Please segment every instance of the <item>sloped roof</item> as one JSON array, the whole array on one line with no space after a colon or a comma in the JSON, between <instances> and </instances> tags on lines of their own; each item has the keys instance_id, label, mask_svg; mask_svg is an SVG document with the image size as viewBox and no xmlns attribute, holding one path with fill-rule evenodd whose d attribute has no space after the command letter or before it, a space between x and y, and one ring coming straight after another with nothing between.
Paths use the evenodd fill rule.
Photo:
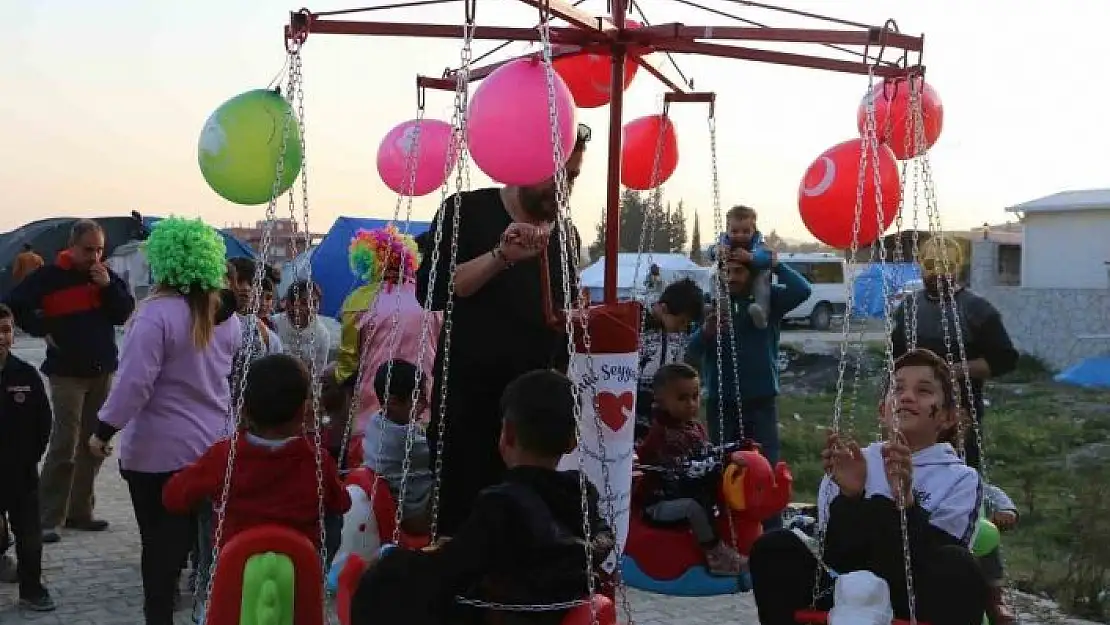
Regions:
<instances>
[{"instance_id":1,"label":"sloped roof","mask_svg":"<svg viewBox=\"0 0 1110 625\"><path fill-rule=\"evenodd\" d=\"M1088 210L1110 210L1110 189L1092 189L1088 190L1081 190L1065 191L1006 208L1007 212L1027 213L1070 212Z\"/></svg>"}]
</instances>

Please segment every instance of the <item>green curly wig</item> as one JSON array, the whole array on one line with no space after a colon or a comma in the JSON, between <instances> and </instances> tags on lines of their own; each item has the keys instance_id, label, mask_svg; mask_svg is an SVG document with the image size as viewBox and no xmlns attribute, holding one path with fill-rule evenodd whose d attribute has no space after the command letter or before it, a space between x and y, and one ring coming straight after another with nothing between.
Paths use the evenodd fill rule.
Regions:
<instances>
[{"instance_id":1,"label":"green curly wig","mask_svg":"<svg viewBox=\"0 0 1110 625\"><path fill-rule=\"evenodd\" d=\"M223 238L217 231L200 220L171 217L157 222L143 246L155 283L173 288L185 294L193 288L212 290L222 288L226 274L226 246Z\"/></svg>"}]
</instances>

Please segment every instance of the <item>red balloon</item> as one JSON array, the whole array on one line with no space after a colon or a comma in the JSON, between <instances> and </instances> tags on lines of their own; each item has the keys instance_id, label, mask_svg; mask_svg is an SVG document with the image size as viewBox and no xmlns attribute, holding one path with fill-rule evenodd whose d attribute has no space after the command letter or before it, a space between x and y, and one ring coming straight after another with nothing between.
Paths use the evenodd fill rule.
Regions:
<instances>
[{"instance_id":1,"label":"red balloon","mask_svg":"<svg viewBox=\"0 0 1110 625\"><path fill-rule=\"evenodd\" d=\"M911 107L910 83L906 78L886 79L874 86L870 94L874 97L876 133L880 141L889 145L898 160L906 160L921 155L935 144L941 133L943 125L943 105L936 90L917 76L918 100L924 134L924 144L919 146L915 138L917 131L915 118L909 115ZM866 133L866 121L867 95L858 108L856 124L862 138Z\"/></svg>"},{"instance_id":2,"label":"red balloon","mask_svg":"<svg viewBox=\"0 0 1110 625\"><path fill-rule=\"evenodd\" d=\"M593 612L589 604L578 605L570 609L563 618L561 625L591 625L593 621L592 614L596 613L598 625L616 625L616 609L612 601L604 595L596 594L592 597Z\"/></svg>"},{"instance_id":3,"label":"red balloon","mask_svg":"<svg viewBox=\"0 0 1110 625\"><path fill-rule=\"evenodd\" d=\"M860 175L860 161L864 143L863 139L853 139L834 146L817 158L807 169L799 187L799 207L801 218L812 235L820 241L834 248L845 249L851 247ZM862 203L857 241L859 246L868 246L880 237L894 221L899 207L901 196L899 173L894 153L885 145L877 145L879 182L881 191L881 212L880 216L875 180L875 160L869 145L863 181Z\"/></svg>"},{"instance_id":4,"label":"red balloon","mask_svg":"<svg viewBox=\"0 0 1110 625\"><path fill-rule=\"evenodd\" d=\"M636 190L649 190L666 182L676 170L679 156L677 139L672 121L662 115L651 115L634 120L626 124L623 130L621 176L621 183L628 188ZM656 152L661 148L658 164L658 172L654 172L656 161ZM662 134L662 146L658 145Z\"/></svg>"},{"instance_id":5,"label":"red balloon","mask_svg":"<svg viewBox=\"0 0 1110 625\"><path fill-rule=\"evenodd\" d=\"M582 53L556 58L553 63L555 71L561 76L573 95L576 105L580 108L597 108L610 103L611 95L612 63L610 55L595 53ZM625 64L623 88L627 89L635 77L638 65L634 59L628 59Z\"/></svg>"}]
</instances>

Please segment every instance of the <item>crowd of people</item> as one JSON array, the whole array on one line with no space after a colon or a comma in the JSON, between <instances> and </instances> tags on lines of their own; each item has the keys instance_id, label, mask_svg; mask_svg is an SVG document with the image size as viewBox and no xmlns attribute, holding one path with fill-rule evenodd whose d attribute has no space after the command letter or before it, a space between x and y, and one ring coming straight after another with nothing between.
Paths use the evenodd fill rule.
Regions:
<instances>
[{"instance_id":1,"label":"crowd of people","mask_svg":"<svg viewBox=\"0 0 1110 625\"><path fill-rule=\"evenodd\" d=\"M276 276L247 259L226 261L222 238L199 221L170 218L155 226L145 245L156 290L137 306L125 283L103 264L104 232L94 221L79 220L57 261L28 271L0 308L0 372L5 388L0 444L0 511L15 537L20 604L44 612L55 606L41 576L42 545L65 539L59 529L98 532L109 526L94 514L96 475L105 458L115 455L128 488L140 534L144 616L148 625L172 624L184 570L203 599L214 552L246 528L277 523L299 531L333 558L350 499L339 476L350 465L340 450L361 445L360 462L381 474L399 497L403 531L421 535L438 522L439 540L422 550L388 550L363 575L352 603L352 622L482 622L482 615L454 600L460 595L502 605L574 602L609 579L601 563L614 547L613 532L600 515L597 490L573 471L557 471L558 461L575 447L574 400L565 335L545 317L545 301L563 309L564 258L578 258L578 232L561 233L554 179L536 186L482 189L447 199L435 224L452 224L455 209L466 212L457 229L427 232L417 245L390 228L366 238L367 254L351 261L365 285L345 301L338 363L330 358L328 333L316 314L320 286L296 279L285 294L275 294ZM994 307L965 289L956 292L966 349L972 396L961 398L938 339L944 332L939 270L926 264L926 290L919 295L917 346L905 344L905 311L898 310L893 388L878 412L891 437L867 447L830 435L819 512L828 529L828 556L819 563L776 515L749 555L740 554L714 530L714 498L659 483L636 490L646 515L655 522L688 524L712 574L730 576L750 571L763 624L793 623L793 610L810 605L816 566L827 575L869 569L888 581L897 614L908 615L901 547L893 548L898 501L907 510L919 616L939 625L977 625L988 607L996 625L1008 625L1000 594L1001 569L973 560L968 547L984 489L972 451L966 463L959 455L962 407L983 418L982 381L1013 367L1016 356ZM778 460L779 341L784 316L810 296L809 283L763 244L753 208L733 207L716 251L727 308L706 304L711 299L690 280L665 285L649 309L641 344L636 435L640 461L673 465L715 443L752 439L772 463ZM45 380L10 351L15 326L46 341ZM566 181L574 186L591 134L583 127L566 165ZM559 619L562 611L509 616L501 621ZM118 326L126 327L121 349L115 341ZM588 536L595 561L583 560ZM451 324L442 318L453 297Z\"/></svg>"}]
</instances>

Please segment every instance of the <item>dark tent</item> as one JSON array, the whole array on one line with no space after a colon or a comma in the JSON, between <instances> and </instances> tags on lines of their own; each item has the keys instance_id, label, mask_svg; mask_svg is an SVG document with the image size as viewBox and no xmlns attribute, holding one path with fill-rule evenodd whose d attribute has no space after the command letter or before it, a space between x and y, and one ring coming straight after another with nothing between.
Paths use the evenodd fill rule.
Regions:
<instances>
[{"instance_id":1,"label":"dark tent","mask_svg":"<svg viewBox=\"0 0 1110 625\"><path fill-rule=\"evenodd\" d=\"M65 217L44 219L30 223L0 236L0 293L6 293L11 288L11 269L15 259L25 244L30 244L36 252L49 263L61 251L67 247L69 234L73 224L78 218ZM105 258L109 258L117 247L135 239L142 238L142 227L133 217L93 217L105 229L106 239ZM221 232L228 247L228 257L244 256L253 257L254 253L245 244L231 236ZM147 217L142 219L142 224L148 230L159 218Z\"/></svg>"}]
</instances>

